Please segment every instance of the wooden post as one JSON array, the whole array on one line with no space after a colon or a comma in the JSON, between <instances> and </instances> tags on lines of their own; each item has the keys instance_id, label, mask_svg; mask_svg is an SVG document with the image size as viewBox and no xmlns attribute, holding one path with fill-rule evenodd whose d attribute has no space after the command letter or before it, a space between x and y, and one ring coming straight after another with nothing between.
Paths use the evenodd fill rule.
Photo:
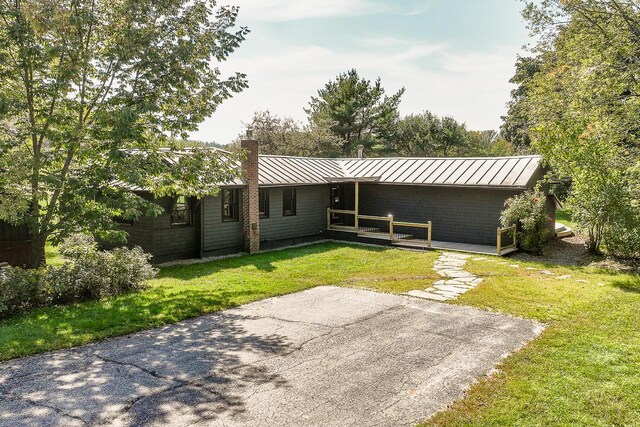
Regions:
<instances>
[{"instance_id":1,"label":"wooden post","mask_svg":"<svg viewBox=\"0 0 640 427\"><path fill-rule=\"evenodd\" d=\"M499 226L497 229L497 255L500 256L501 254L501 229Z\"/></svg>"},{"instance_id":2,"label":"wooden post","mask_svg":"<svg viewBox=\"0 0 640 427\"><path fill-rule=\"evenodd\" d=\"M431 248L432 246L432 223L430 220L428 223L428 247Z\"/></svg>"},{"instance_id":3,"label":"wooden post","mask_svg":"<svg viewBox=\"0 0 640 427\"><path fill-rule=\"evenodd\" d=\"M330 229L331 227L331 209L329 206L327 209L327 229Z\"/></svg>"},{"instance_id":4,"label":"wooden post","mask_svg":"<svg viewBox=\"0 0 640 427\"><path fill-rule=\"evenodd\" d=\"M393 215L389 216L389 232L391 241L395 240L394 239L393 232L394 232L393 227Z\"/></svg>"},{"instance_id":5,"label":"wooden post","mask_svg":"<svg viewBox=\"0 0 640 427\"><path fill-rule=\"evenodd\" d=\"M359 220L358 215L359 217L359 183L357 180L355 183L355 215L354 224L356 231L359 230Z\"/></svg>"}]
</instances>

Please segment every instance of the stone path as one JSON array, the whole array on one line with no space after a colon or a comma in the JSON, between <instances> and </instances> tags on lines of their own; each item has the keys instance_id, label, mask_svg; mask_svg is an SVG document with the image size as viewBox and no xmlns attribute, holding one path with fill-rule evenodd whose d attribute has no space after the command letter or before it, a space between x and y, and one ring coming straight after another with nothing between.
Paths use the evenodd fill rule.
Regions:
<instances>
[{"instance_id":1,"label":"stone path","mask_svg":"<svg viewBox=\"0 0 640 427\"><path fill-rule=\"evenodd\" d=\"M435 282L433 286L424 290L412 290L406 293L410 296L438 301L445 301L454 299L481 283L483 279L463 270L465 264L470 255L456 253L444 252L440 256L434 263L433 269L441 276L446 278Z\"/></svg>"}]
</instances>

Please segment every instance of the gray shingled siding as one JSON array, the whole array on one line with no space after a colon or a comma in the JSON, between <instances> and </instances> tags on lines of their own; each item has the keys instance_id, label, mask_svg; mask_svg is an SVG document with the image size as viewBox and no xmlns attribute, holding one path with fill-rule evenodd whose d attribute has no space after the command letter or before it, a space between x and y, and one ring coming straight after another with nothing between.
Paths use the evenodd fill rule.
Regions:
<instances>
[{"instance_id":1,"label":"gray shingled siding","mask_svg":"<svg viewBox=\"0 0 640 427\"><path fill-rule=\"evenodd\" d=\"M232 222L222 222L222 206L221 197L217 196L213 197L206 197L203 199L204 207L204 237L203 248L205 255L212 255L241 252L243 248L242 209L242 189L240 189L240 197L238 203L239 213L239 217L238 221Z\"/></svg>"},{"instance_id":2,"label":"gray shingled siding","mask_svg":"<svg viewBox=\"0 0 640 427\"><path fill-rule=\"evenodd\" d=\"M468 188L422 187L378 184L360 184L360 213L367 215L385 216L392 213L397 221L418 222L432 221L433 233L432 240L496 245L496 229L500 225L499 218L505 200L517 192L510 190L494 190L478 188Z\"/></svg>"},{"instance_id":3,"label":"gray shingled siding","mask_svg":"<svg viewBox=\"0 0 640 427\"><path fill-rule=\"evenodd\" d=\"M269 218L260 218L260 231L261 241L267 245L273 242L322 235L326 227L326 210L329 205L330 194L329 185L320 185L316 186L304 186L296 187L297 199L297 214L293 216L283 216L282 206L283 198L283 188L269 188Z\"/></svg>"},{"instance_id":4,"label":"gray shingled siding","mask_svg":"<svg viewBox=\"0 0 640 427\"><path fill-rule=\"evenodd\" d=\"M176 259L191 258L199 255L199 249L197 243L197 228L195 224L190 226L171 226L171 197L163 197L153 201L165 209L164 213L156 217L141 217L131 225L122 224L122 229L128 232L128 246L139 246L144 250L154 256L153 262L158 263ZM196 201L192 198L192 210L197 209ZM152 195L141 195L150 201Z\"/></svg>"}]
</instances>

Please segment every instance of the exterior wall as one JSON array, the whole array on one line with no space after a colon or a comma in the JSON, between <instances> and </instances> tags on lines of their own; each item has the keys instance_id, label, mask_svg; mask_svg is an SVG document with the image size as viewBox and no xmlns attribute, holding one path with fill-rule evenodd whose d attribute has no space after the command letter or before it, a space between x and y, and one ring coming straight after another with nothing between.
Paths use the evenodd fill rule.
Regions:
<instances>
[{"instance_id":1,"label":"exterior wall","mask_svg":"<svg viewBox=\"0 0 640 427\"><path fill-rule=\"evenodd\" d=\"M164 209L164 213L156 217L141 217L131 225L124 224L120 226L129 234L127 246L140 246L144 251L153 254L153 263L159 263L179 259L191 258L199 256L197 211L200 204L193 198L191 202L194 218L192 226L171 226L171 200L170 196L153 200ZM141 195L151 201L152 195Z\"/></svg>"},{"instance_id":2,"label":"exterior wall","mask_svg":"<svg viewBox=\"0 0 640 427\"><path fill-rule=\"evenodd\" d=\"M243 252L243 210L239 209L239 220L234 222L222 222L222 201L220 196L213 197L209 196L202 199L203 207L203 256L211 256ZM243 200L243 191L239 191L240 196L239 205L242 206Z\"/></svg>"},{"instance_id":3,"label":"exterior wall","mask_svg":"<svg viewBox=\"0 0 640 427\"><path fill-rule=\"evenodd\" d=\"M28 231L26 226L13 226L0 220L0 262L5 262L13 266L23 267L28 263L31 247L31 242L29 239Z\"/></svg>"},{"instance_id":4,"label":"exterior wall","mask_svg":"<svg viewBox=\"0 0 640 427\"><path fill-rule=\"evenodd\" d=\"M315 185L313 186L302 186L296 187L297 212L295 216L283 216L283 188L269 188L269 218L260 218L260 228L261 244L262 248L281 246L288 243L297 243L322 237L326 228L326 211L330 201L330 185ZM282 245L278 245L280 241Z\"/></svg>"},{"instance_id":5,"label":"exterior wall","mask_svg":"<svg viewBox=\"0 0 640 427\"><path fill-rule=\"evenodd\" d=\"M397 221L422 222L432 221L432 240L492 245L496 245L496 231L500 224L499 219L505 200L518 192L507 190L496 190L477 188L461 188L427 187L375 184L360 184L360 213L365 215L386 216L391 213Z\"/></svg>"}]
</instances>

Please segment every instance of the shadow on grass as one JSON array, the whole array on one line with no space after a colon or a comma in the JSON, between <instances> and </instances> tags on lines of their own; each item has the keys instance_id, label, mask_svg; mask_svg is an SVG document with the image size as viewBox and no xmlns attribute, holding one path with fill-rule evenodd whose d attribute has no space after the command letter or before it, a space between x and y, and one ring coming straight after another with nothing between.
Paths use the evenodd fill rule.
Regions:
<instances>
[{"instance_id":1,"label":"shadow on grass","mask_svg":"<svg viewBox=\"0 0 640 427\"><path fill-rule=\"evenodd\" d=\"M623 279L615 280L611 282L612 286L613 286L626 292L640 294L640 276L633 276L628 278Z\"/></svg>"},{"instance_id":2,"label":"shadow on grass","mask_svg":"<svg viewBox=\"0 0 640 427\"><path fill-rule=\"evenodd\" d=\"M218 273L225 270L242 268L248 266L254 266L258 271L269 272L275 271L277 267L273 264L284 261L288 261L307 256L323 254L351 246L365 251L374 252L382 252L390 250L390 247L355 246L348 243L342 243L328 242L293 248L285 248L268 252L216 260L195 264L176 265L162 268L157 278L171 278L183 280L189 280Z\"/></svg>"}]
</instances>

